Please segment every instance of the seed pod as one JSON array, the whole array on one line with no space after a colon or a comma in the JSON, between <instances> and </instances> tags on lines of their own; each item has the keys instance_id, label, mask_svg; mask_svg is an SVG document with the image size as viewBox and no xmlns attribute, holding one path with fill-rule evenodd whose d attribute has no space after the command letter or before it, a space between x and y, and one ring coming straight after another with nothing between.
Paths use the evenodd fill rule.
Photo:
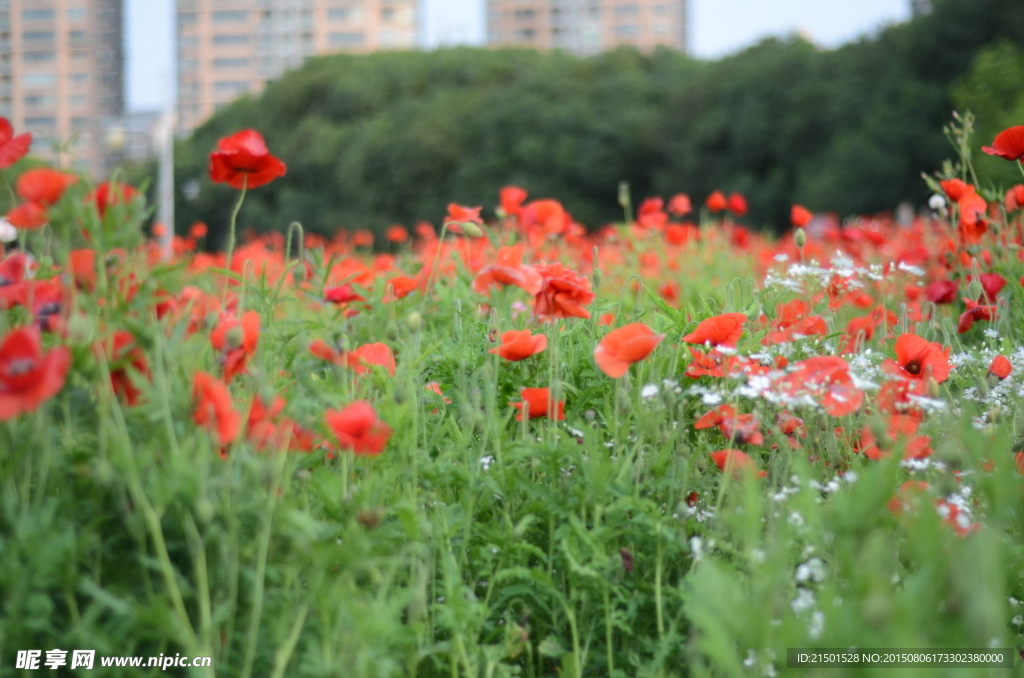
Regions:
<instances>
[{"instance_id":1,"label":"seed pod","mask_svg":"<svg viewBox=\"0 0 1024 678\"><path fill-rule=\"evenodd\" d=\"M406 323L407 327L414 332L418 332L422 328L423 322L423 317L419 312L413 311L406 316Z\"/></svg>"}]
</instances>

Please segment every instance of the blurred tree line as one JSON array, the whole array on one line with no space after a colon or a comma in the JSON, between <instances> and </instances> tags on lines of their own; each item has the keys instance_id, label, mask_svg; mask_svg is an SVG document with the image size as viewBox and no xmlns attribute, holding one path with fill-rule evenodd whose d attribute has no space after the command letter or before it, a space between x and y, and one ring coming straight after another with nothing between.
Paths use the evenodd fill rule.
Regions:
<instances>
[{"instance_id":1,"label":"blurred tree line","mask_svg":"<svg viewBox=\"0 0 1024 678\"><path fill-rule=\"evenodd\" d=\"M207 158L219 138L249 126L263 133L272 152L288 163L288 177L249 193L240 218L241 228L282 229L297 219L311 232L329 233L340 227L380 230L393 223L439 222L449 201L492 208L501 185L520 184L534 197L556 197L582 222L593 227L621 217L616 188L621 179L630 182L634 200L685 191L698 201L715 188L743 192L750 202L750 226L785 227L792 201L845 215L890 209L905 199L921 205L928 197L919 173L935 169L951 152L941 132L955 105L970 105L982 120L985 144L1003 124L1024 123L1024 2L1017 0L935 0L932 13L834 50L822 50L799 38L770 39L733 56L711 63L663 49L647 56L625 47L584 60L564 53L466 48L317 57L273 83L258 97L246 97L225 108L176 147L177 222L206 221L214 243L219 243L236 196L234 190L209 183ZM983 171L1004 172L1005 166L983 164Z\"/></svg>"}]
</instances>

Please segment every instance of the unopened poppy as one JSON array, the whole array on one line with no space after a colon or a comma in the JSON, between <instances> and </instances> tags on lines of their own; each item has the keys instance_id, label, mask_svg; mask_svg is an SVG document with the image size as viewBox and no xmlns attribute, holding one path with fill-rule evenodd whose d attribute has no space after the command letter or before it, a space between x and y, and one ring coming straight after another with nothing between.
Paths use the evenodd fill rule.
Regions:
<instances>
[{"instance_id":1,"label":"unopened poppy","mask_svg":"<svg viewBox=\"0 0 1024 678\"><path fill-rule=\"evenodd\" d=\"M983 152L1012 161L1018 161L1024 159L1024 125L1019 125L1007 129L997 134L991 146L986 146L982 147Z\"/></svg>"},{"instance_id":2,"label":"unopened poppy","mask_svg":"<svg viewBox=\"0 0 1024 678\"><path fill-rule=\"evenodd\" d=\"M736 217L741 218L747 214L748 210L748 204L744 196L738 192L734 192L729 197L727 203L727 209L735 215Z\"/></svg>"},{"instance_id":3,"label":"unopened poppy","mask_svg":"<svg viewBox=\"0 0 1024 678\"><path fill-rule=\"evenodd\" d=\"M193 396L195 404L193 419L200 426L208 429L216 434L220 446L224 448L236 439L241 429L241 416L235 408L227 385L215 377L205 372L196 372L193 381Z\"/></svg>"},{"instance_id":4,"label":"unopened poppy","mask_svg":"<svg viewBox=\"0 0 1024 678\"><path fill-rule=\"evenodd\" d=\"M550 398L550 389L546 388L525 388L521 390L522 402L512 403L510 404L520 412L516 417L516 421L522 421L526 411L530 419L547 417L557 421L564 420L564 401L552 402Z\"/></svg>"},{"instance_id":5,"label":"unopened poppy","mask_svg":"<svg viewBox=\"0 0 1024 678\"><path fill-rule=\"evenodd\" d=\"M252 189L268 184L277 178L285 176L287 169L285 163L270 153L261 134L253 129L246 129L218 141L218 150L210 154L209 174L213 183L226 183L234 189Z\"/></svg>"},{"instance_id":6,"label":"unopened poppy","mask_svg":"<svg viewBox=\"0 0 1024 678\"><path fill-rule=\"evenodd\" d=\"M610 332L600 341L594 351L595 362L601 371L611 378L619 378L625 375L630 365L646 358L658 345L664 339L665 335L655 333L644 323L631 323Z\"/></svg>"},{"instance_id":7,"label":"unopened poppy","mask_svg":"<svg viewBox=\"0 0 1024 678\"><path fill-rule=\"evenodd\" d=\"M42 351L40 330L35 327L21 327L11 331L0 342L0 421L10 420L22 414L35 411L41 404L61 391L71 364L71 352L67 346L59 346L48 352Z\"/></svg>"},{"instance_id":8,"label":"unopened poppy","mask_svg":"<svg viewBox=\"0 0 1024 678\"><path fill-rule=\"evenodd\" d=\"M719 315L707 319L698 324L694 331L684 336L683 341L694 344L729 347L735 347L741 337L744 324L748 318L745 314L736 312Z\"/></svg>"},{"instance_id":9,"label":"unopened poppy","mask_svg":"<svg viewBox=\"0 0 1024 678\"><path fill-rule=\"evenodd\" d=\"M491 349L489 352L510 361L520 361L545 350L547 346L547 337L542 334L533 334L528 330L517 331L513 330L502 333L501 338L501 345Z\"/></svg>"},{"instance_id":10,"label":"unopened poppy","mask_svg":"<svg viewBox=\"0 0 1024 678\"><path fill-rule=\"evenodd\" d=\"M358 455L369 456L380 454L386 446L392 431L379 417L372 405L366 401L358 400L339 410L328 410L325 414L325 420L343 449L349 450Z\"/></svg>"}]
</instances>

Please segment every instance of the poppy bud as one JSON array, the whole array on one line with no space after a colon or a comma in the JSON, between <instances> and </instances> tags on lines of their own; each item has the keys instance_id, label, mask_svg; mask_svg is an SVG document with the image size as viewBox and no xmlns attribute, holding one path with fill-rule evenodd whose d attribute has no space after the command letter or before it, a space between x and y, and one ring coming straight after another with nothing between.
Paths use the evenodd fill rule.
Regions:
<instances>
[{"instance_id":1,"label":"poppy bud","mask_svg":"<svg viewBox=\"0 0 1024 678\"><path fill-rule=\"evenodd\" d=\"M964 464L965 458L962 450L958 444L947 438L942 440L936 445L935 454L935 460L940 461L953 470L959 470L964 468Z\"/></svg>"},{"instance_id":2,"label":"poppy bud","mask_svg":"<svg viewBox=\"0 0 1024 678\"><path fill-rule=\"evenodd\" d=\"M987 384L990 388L994 387L1001 381L999 377L991 372L986 375L986 380Z\"/></svg>"},{"instance_id":3,"label":"poppy bud","mask_svg":"<svg viewBox=\"0 0 1024 678\"><path fill-rule=\"evenodd\" d=\"M245 338L243 327L236 325L227 331L226 338L227 344L230 349L235 349L241 347Z\"/></svg>"},{"instance_id":4,"label":"poppy bud","mask_svg":"<svg viewBox=\"0 0 1024 678\"><path fill-rule=\"evenodd\" d=\"M1002 417L1002 408L1000 404L997 403L988 411L987 416L988 420L994 423L998 422Z\"/></svg>"},{"instance_id":5,"label":"poppy bud","mask_svg":"<svg viewBox=\"0 0 1024 678\"><path fill-rule=\"evenodd\" d=\"M618 390L616 397L616 406L620 414L628 414L632 409L632 403L629 394L624 390Z\"/></svg>"},{"instance_id":6,"label":"poppy bud","mask_svg":"<svg viewBox=\"0 0 1024 678\"><path fill-rule=\"evenodd\" d=\"M95 324L89 316L82 314L74 314L69 319L67 325L67 334L69 339L72 344L81 344L88 343L95 329Z\"/></svg>"},{"instance_id":7,"label":"poppy bud","mask_svg":"<svg viewBox=\"0 0 1024 678\"><path fill-rule=\"evenodd\" d=\"M422 328L423 322L423 317L419 312L413 311L406 318L406 324L408 328L414 332L418 332Z\"/></svg>"},{"instance_id":8,"label":"poppy bud","mask_svg":"<svg viewBox=\"0 0 1024 678\"><path fill-rule=\"evenodd\" d=\"M399 383L395 387L393 391L393 399L398 404L403 404L409 400L409 393L407 389L403 384Z\"/></svg>"},{"instance_id":9,"label":"poppy bud","mask_svg":"<svg viewBox=\"0 0 1024 678\"><path fill-rule=\"evenodd\" d=\"M301 468L296 471L295 476L298 480L305 482L311 479L311 472L307 469Z\"/></svg>"},{"instance_id":10,"label":"poppy bud","mask_svg":"<svg viewBox=\"0 0 1024 678\"><path fill-rule=\"evenodd\" d=\"M944 474L936 481L934 486L939 496L946 497L955 493L960 489L955 477L949 474Z\"/></svg>"},{"instance_id":11,"label":"poppy bud","mask_svg":"<svg viewBox=\"0 0 1024 678\"><path fill-rule=\"evenodd\" d=\"M296 283L300 283L304 281L306 277L307 273L306 269L304 265L300 264L300 265L294 268L293 275L294 279Z\"/></svg>"},{"instance_id":12,"label":"poppy bud","mask_svg":"<svg viewBox=\"0 0 1024 678\"><path fill-rule=\"evenodd\" d=\"M618 188L618 202L624 209L630 204L629 183L625 181L620 181Z\"/></svg>"},{"instance_id":13,"label":"poppy bud","mask_svg":"<svg viewBox=\"0 0 1024 678\"><path fill-rule=\"evenodd\" d=\"M989 386L987 379L983 376L978 378L977 383L977 389L981 397L986 398L988 397L990 391Z\"/></svg>"},{"instance_id":14,"label":"poppy bud","mask_svg":"<svg viewBox=\"0 0 1024 678\"><path fill-rule=\"evenodd\" d=\"M595 263L593 274L593 288L595 292L600 286L603 279L602 273L599 267L598 268Z\"/></svg>"},{"instance_id":15,"label":"poppy bud","mask_svg":"<svg viewBox=\"0 0 1024 678\"><path fill-rule=\"evenodd\" d=\"M385 328L385 337L391 341L395 341L399 338L400 334L397 324L394 320L389 320Z\"/></svg>"},{"instance_id":16,"label":"poppy bud","mask_svg":"<svg viewBox=\"0 0 1024 678\"><path fill-rule=\"evenodd\" d=\"M938 383L933 377L929 377L926 384L927 385L928 393L931 398L938 398L940 394L940 388Z\"/></svg>"},{"instance_id":17,"label":"poppy bud","mask_svg":"<svg viewBox=\"0 0 1024 678\"><path fill-rule=\"evenodd\" d=\"M204 496L197 499L195 505L195 510L196 516L200 523L207 524L212 520L215 514L215 507L212 501L208 498Z\"/></svg>"},{"instance_id":18,"label":"poppy bud","mask_svg":"<svg viewBox=\"0 0 1024 678\"><path fill-rule=\"evenodd\" d=\"M507 211L500 205L495 208L495 214L500 220L504 220L508 215Z\"/></svg>"},{"instance_id":19,"label":"poppy bud","mask_svg":"<svg viewBox=\"0 0 1024 678\"><path fill-rule=\"evenodd\" d=\"M1024 417L1022 417L1017 420L1015 428L1017 436L1024 436Z\"/></svg>"},{"instance_id":20,"label":"poppy bud","mask_svg":"<svg viewBox=\"0 0 1024 678\"><path fill-rule=\"evenodd\" d=\"M470 237L478 238L483 236L483 231L478 225L472 222L462 222L460 225L464 234Z\"/></svg>"},{"instance_id":21,"label":"poppy bud","mask_svg":"<svg viewBox=\"0 0 1024 678\"><path fill-rule=\"evenodd\" d=\"M632 572L634 568L634 557L628 548L622 547L619 553L623 568L627 572Z\"/></svg>"},{"instance_id":22,"label":"poppy bud","mask_svg":"<svg viewBox=\"0 0 1024 678\"><path fill-rule=\"evenodd\" d=\"M368 530L378 527L382 521L385 515L385 509L378 507L373 509L361 511L357 513L356 518L357 522L363 527Z\"/></svg>"},{"instance_id":23,"label":"poppy bud","mask_svg":"<svg viewBox=\"0 0 1024 678\"><path fill-rule=\"evenodd\" d=\"M967 288L968 294L968 298L972 300L976 300L981 297L983 291L983 287L980 281L975 277L969 284Z\"/></svg>"},{"instance_id":24,"label":"poppy bud","mask_svg":"<svg viewBox=\"0 0 1024 678\"><path fill-rule=\"evenodd\" d=\"M794 234L794 241L798 248L802 248L805 246L807 238L805 230L801 227L802 228L797 228Z\"/></svg>"}]
</instances>

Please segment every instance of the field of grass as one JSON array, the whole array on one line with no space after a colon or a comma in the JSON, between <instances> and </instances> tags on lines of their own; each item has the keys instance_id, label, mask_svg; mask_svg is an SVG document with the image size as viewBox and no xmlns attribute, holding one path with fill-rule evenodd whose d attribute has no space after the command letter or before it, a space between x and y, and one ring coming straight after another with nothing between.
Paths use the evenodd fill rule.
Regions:
<instances>
[{"instance_id":1,"label":"field of grass","mask_svg":"<svg viewBox=\"0 0 1024 678\"><path fill-rule=\"evenodd\" d=\"M775 239L746 229L741 197L632 202L623 186L624 222L586 231L556 201L505 188L497 212L453 205L434 227L390 228L375 244L369 231L340 232L333 241L302 237L301 225L205 254L202 224L175 238L170 259L143 231L145 200L115 183L94 189L55 170L5 171L21 205L9 217L20 237L0 261L0 674L12 676L18 651L92 649L100 656L211 656L211 668L79 668L67 674L499 678L807 675L815 670L787 667L788 648L1001 648L1015 655L1024 640L1024 442L1024 329L1020 323L1024 186L997 192L971 186L969 155L933 178L932 211L902 224L887 216L846 221L794 209L794 230ZM907 669L904 675L1010 675L1010 668ZM248 192L258 172L229 167L219 176ZM846 668L813 674L890 675L892 668Z\"/></svg>"}]
</instances>

